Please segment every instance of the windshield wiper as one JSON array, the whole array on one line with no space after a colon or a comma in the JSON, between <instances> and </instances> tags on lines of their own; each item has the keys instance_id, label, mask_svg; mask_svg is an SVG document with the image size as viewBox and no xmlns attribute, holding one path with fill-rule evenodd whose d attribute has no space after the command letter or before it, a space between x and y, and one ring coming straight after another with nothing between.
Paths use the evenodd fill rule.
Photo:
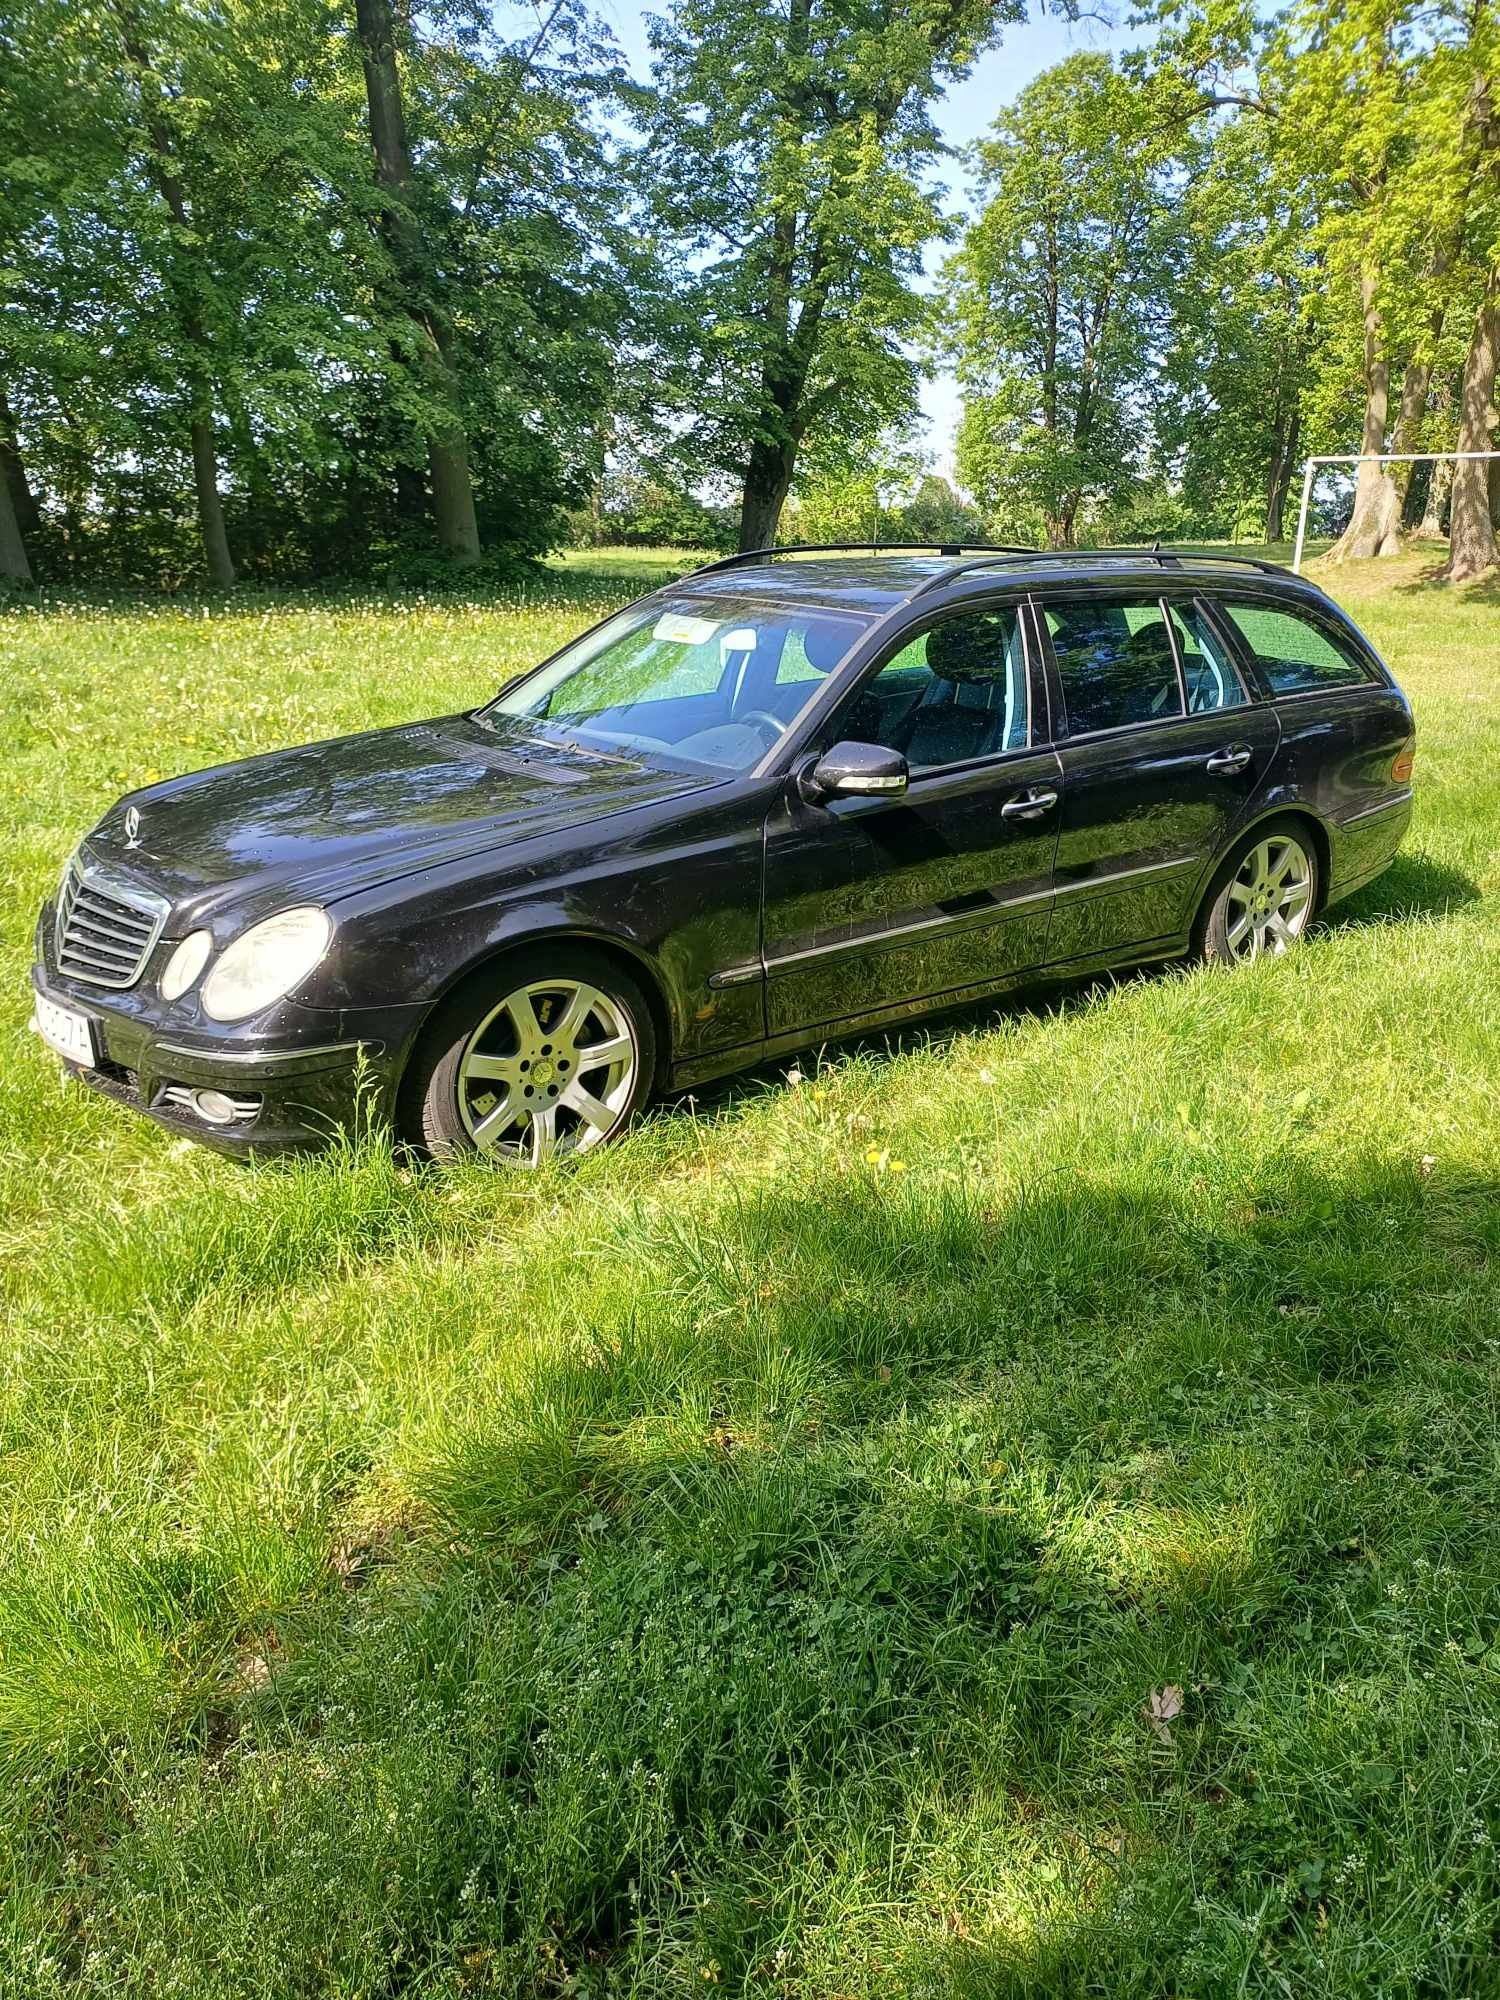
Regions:
<instances>
[{"instance_id":1,"label":"windshield wiper","mask_svg":"<svg viewBox=\"0 0 1500 2000\"><path fill-rule=\"evenodd\" d=\"M622 751L612 752L579 742L575 739L556 739L557 746L595 760L629 764L640 760Z\"/></svg>"}]
</instances>

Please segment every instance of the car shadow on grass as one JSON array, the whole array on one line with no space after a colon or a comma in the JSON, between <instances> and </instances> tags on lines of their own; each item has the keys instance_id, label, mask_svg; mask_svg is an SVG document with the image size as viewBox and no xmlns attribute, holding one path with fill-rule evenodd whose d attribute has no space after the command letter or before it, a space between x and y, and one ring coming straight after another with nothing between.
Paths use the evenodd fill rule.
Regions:
<instances>
[{"instance_id":1,"label":"car shadow on grass","mask_svg":"<svg viewBox=\"0 0 1500 2000\"><path fill-rule=\"evenodd\" d=\"M608 1294L548 1295L568 1340L539 1348L528 1379L466 1402L415 1480L423 1528L292 1648L272 1691L254 1699L253 1755L177 1792L110 1862L138 1886L131 1916L210 1950L245 1906L294 1963L330 1893L341 1919L317 1934L328 1989L484 1964L499 1991L651 1992L693 1990L957 1994L1230 1991L1249 1962L1299 1992L1398 1916L1454 1991L1464 1986L1448 1910L1497 1888L1492 1848L1449 1835L1464 1814L1482 1692L1447 1615L1489 1628L1496 1519L1486 1359L1471 1338L1494 1294L1495 1186L1374 1156L1325 1166L1286 1154L1203 1186L1077 1175L1020 1194L835 1171L722 1195L695 1216L660 1214L590 1245L615 1278ZM1335 1898L1321 1871L1357 1852L1361 1894ZM1444 1896L1422 1896L1432 1852L1444 1854ZM260 1785L278 1837L254 1839ZM1154 1724L1153 1690L1182 1703Z\"/></svg>"},{"instance_id":2,"label":"car shadow on grass","mask_svg":"<svg viewBox=\"0 0 1500 2000\"><path fill-rule=\"evenodd\" d=\"M1188 964L1181 959L1046 983L1005 996L940 1008L904 1026L830 1036L801 1052L784 1055L670 1100L665 1109L716 1114L785 1084L789 1072L812 1070L827 1057L898 1056L920 1049L940 1048L958 1037L1008 1023L1045 1020L1085 1009L1120 990L1182 975ZM1418 918L1446 916L1480 899L1482 891L1464 872L1417 852L1404 852L1373 882L1320 917L1302 949L1317 951L1319 936Z\"/></svg>"},{"instance_id":3,"label":"car shadow on grass","mask_svg":"<svg viewBox=\"0 0 1500 2000\"><path fill-rule=\"evenodd\" d=\"M1334 906L1320 920L1316 930L1337 931L1362 925L1396 922L1413 917L1441 917L1480 899L1482 892L1469 876L1418 851L1404 851L1369 885Z\"/></svg>"}]
</instances>

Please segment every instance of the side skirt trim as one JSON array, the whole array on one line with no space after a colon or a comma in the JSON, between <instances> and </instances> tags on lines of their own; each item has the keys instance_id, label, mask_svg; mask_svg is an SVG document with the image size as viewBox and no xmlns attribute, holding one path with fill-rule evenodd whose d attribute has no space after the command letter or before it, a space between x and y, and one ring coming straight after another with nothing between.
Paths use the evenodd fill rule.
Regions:
<instances>
[{"instance_id":1,"label":"side skirt trim","mask_svg":"<svg viewBox=\"0 0 1500 2000\"><path fill-rule=\"evenodd\" d=\"M673 1066L666 1089L677 1092L747 1069L785 1053L860 1036L884 1027L918 1027L932 1018L1014 992L1066 982L1113 970L1127 970L1184 957L1190 948L1186 934L1141 943L1125 953L1111 952L1044 964L976 985L952 990L917 1002L902 1002L860 1015L789 1031L773 1038L719 1051Z\"/></svg>"}]
</instances>

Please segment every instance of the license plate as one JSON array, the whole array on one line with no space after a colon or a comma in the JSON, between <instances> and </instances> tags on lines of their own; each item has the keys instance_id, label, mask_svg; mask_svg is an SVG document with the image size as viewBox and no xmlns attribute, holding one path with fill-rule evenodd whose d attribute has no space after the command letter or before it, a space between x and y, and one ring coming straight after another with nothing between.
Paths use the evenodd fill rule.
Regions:
<instances>
[{"instance_id":1,"label":"license plate","mask_svg":"<svg viewBox=\"0 0 1500 2000\"><path fill-rule=\"evenodd\" d=\"M92 1021L84 1014L60 1005L37 992L34 996L36 1028L43 1039L55 1052L70 1062L89 1068L95 1067L97 1059Z\"/></svg>"}]
</instances>

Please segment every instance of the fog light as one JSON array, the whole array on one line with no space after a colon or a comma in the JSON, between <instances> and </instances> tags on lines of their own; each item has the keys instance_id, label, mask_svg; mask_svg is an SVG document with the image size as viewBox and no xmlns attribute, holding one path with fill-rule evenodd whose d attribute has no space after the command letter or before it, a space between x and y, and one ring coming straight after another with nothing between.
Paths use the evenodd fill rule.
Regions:
<instances>
[{"instance_id":1,"label":"fog light","mask_svg":"<svg viewBox=\"0 0 1500 2000\"><path fill-rule=\"evenodd\" d=\"M228 1124L243 1114L240 1107L233 1098L224 1092L216 1089L202 1089L192 1092L192 1105L197 1114L207 1122L218 1125Z\"/></svg>"}]
</instances>

